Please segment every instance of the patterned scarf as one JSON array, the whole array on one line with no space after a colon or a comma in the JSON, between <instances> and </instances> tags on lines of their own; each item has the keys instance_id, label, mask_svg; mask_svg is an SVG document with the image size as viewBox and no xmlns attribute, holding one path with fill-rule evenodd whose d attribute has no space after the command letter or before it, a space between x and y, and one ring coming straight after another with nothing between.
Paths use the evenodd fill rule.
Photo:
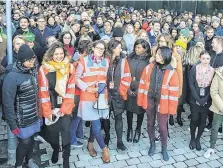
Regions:
<instances>
[{"instance_id":1,"label":"patterned scarf","mask_svg":"<svg viewBox=\"0 0 223 168\"><path fill-rule=\"evenodd\" d=\"M205 73L204 71L203 73L202 69L201 64L198 64L196 67L196 80L198 84L199 87L205 87L203 88L210 86L212 79L214 75L214 68L213 68L209 65Z\"/></svg>"},{"instance_id":2,"label":"patterned scarf","mask_svg":"<svg viewBox=\"0 0 223 168\"><path fill-rule=\"evenodd\" d=\"M66 93L66 88L69 77L69 60L66 56L65 59L61 62L56 62L52 60L52 61L47 62L43 61L42 65L50 72L56 72L56 83L55 90L58 94L64 98Z\"/></svg>"}]
</instances>

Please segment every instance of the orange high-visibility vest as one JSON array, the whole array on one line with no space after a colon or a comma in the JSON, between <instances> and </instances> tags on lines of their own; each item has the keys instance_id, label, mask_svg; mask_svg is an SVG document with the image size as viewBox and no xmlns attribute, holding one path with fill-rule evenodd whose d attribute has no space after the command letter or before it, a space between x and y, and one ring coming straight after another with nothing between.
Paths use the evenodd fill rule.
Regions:
<instances>
[{"instance_id":1,"label":"orange high-visibility vest","mask_svg":"<svg viewBox=\"0 0 223 168\"><path fill-rule=\"evenodd\" d=\"M48 70L42 66L39 69L38 77L39 87L40 108L40 112L43 117L48 118L52 113L52 107L50 99L49 89L49 85L48 80L46 77ZM66 90L66 94L62 101L60 112L61 112L68 115L72 113L72 110L74 106L74 102L75 84L75 69L73 65L74 64L70 64L70 75L67 84Z\"/></svg>"},{"instance_id":2,"label":"orange high-visibility vest","mask_svg":"<svg viewBox=\"0 0 223 168\"><path fill-rule=\"evenodd\" d=\"M179 80L177 72L173 69L174 70L167 70L164 72L164 76L162 85L161 90L161 95L160 100L158 106L158 112L162 113L163 114L169 114L173 115L176 114L177 110L179 94ZM140 81L139 85L137 101L137 104L145 109L149 108L148 107L148 93L150 86L150 81L151 75L154 65L155 64L148 64L143 71Z\"/></svg>"},{"instance_id":3,"label":"orange high-visibility vest","mask_svg":"<svg viewBox=\"0 0 223 168\"><path fill-rule=\"evenodd\" d=\"M105 83L106 85L108 66L109 68L109 63L108 59L106 59L102 60L106 62L106 65L104 66L95 67L93 66L88 66L88 62L91 61L93 62L93 60L88 60L90 59L89 57L91 56L88 56L80 58L80 62L78 63L82 64L82 65L84 69L81 79L84 83L85 83L90 87L97 87L97 84L100 83ZM95 93L92 93L85 91L81 90L80 97L80 101L88 101L93 102L97 101L97 95L96 97ZM105 99L107 99L107 88L105 91Z\"/></svg>"},{"instance_id":4,"label":"orange high-visibility vest","mask_svg":"<svg viewBox=\"0 0 223 168\"><path fill-rule=\"evenodd\" d=\"M121 77L119 90L121 97L122 95L123 100L127 100L127 92L130 86L132 78L131 77L131 73L128 62L126 58L123 58L121 64Z\"/></svg>"}]
</instances>

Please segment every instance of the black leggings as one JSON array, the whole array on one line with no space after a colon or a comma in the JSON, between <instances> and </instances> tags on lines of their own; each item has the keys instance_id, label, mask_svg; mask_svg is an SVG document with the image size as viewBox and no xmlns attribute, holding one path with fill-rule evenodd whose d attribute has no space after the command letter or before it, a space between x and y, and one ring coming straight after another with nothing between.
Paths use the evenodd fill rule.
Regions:
<instances>
[{"instance_id":1,"label":"black leggings","mask_svg":"<svg viewBox=\"0 0 223 168\"><path fill-rule=\"evenodd\" d=\"M202 136L204 129L206 125L206 121L209 110L209 105L202 106L202 107L197 105L191 104L191 117L190 128L191 136L191 140L195 140L195 135L196 129L198 126L198 131L197 135L196 140L200 140L201 135Z\"/></svg>"},{"instance_id":2,"label":"black leggings","mask_svg":"<svg viewBox=\"0 0 223 168\"><path fill-rule=\"evenodd\" d=\"M122 116L122 112L121 114L115 115L115 127L117 138L117 142L121 142L122 140L123 125ZM102 122L104 128L105 134L107 137L110 137L110 119L103 119Z\"/></svg>"},{"instance_id":3,"label":"black leggings","mask_svg":"<svg viewBox=\"0 0 223 168\"><path fill-rule=\"evenodd\" d=\"M16 162L15 167L17 167L22 166L24 158L25 158L26 163L28 163L28 161L32 158L34 145L34 136L31 136L31 137L24 139L18 138L18 143L19 141L16 151Z\"/></svg>"},{"instance_id":4,"label":"black leggings","mask_svg":"<svg viewBox=\"0 0 223 168\"><path fill-rule=\"evenodd\" d=\"M139 113L141 114L137 114L137 125L136 130L142 131L141 130L141 128L144 117L144 113ZM128 111L127 112L127 119L128 129L131 130L132 130L133 115L133 113Z\"/></svg>"}]
</instances>

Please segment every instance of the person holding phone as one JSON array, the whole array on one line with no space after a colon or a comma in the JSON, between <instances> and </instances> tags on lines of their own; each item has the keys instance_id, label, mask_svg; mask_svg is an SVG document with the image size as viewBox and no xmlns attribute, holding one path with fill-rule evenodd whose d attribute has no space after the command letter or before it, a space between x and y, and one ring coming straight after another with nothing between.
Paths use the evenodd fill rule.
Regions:
<instances>
[{"instance_id":1,"label":"person holding phone","mask_svg":"<svg viewBox=\"0 0 223 168\"><path fill-rule=\"evenodd\" d=\"M39 74L38 78L39 84L40 109L41 113L45 119L45 123L46 125L45 130L45 134L44 139L49 142L53 150L53 154L51 160L54 164L58 162L59 152L60 147L59 142L59 134L61 133L62 140L63 156L63 168L69 168L70 144L70 137L71 115L74 104L75 82L75 69L69 58L65 49L61 43L57 42L52 45L47 51L44 55L42 65L39 70Z\"/></svg>"}]
</instances>

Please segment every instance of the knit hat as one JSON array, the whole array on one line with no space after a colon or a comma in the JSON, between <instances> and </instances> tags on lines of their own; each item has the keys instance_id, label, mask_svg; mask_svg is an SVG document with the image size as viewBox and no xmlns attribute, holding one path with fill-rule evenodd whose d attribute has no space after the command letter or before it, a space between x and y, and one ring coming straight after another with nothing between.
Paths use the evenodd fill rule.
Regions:
<instances>
[{"instance_id":1,"label":"knit hat","mask_svg":"<svg viewBox=\"0 0 223 168\"><path fill-rule=\"evenodd\" d=\"M181 35L187 38L189 37L189 29L187 28L183 28L185 29L181 29L180 34Z\"/></svg>"},{"instance_id":2,"label":"knit hat","mask_svg":"<svg viewBox=\"0 0 223 168\"><path fill-rule=\"evenodd\" d=\"M19 60L22 64L23 63L28 60L33 59L31 58L35 57L35 53L33 51L27 44L23 44L19 49L18 54L18 62Z\"/></svg>"},{"instance_id":3,"label":"knit hat","mask_svg":"<svg viewBox=\"0 0 223 168\"><path fill-rule=\"evenodd\" d=\"M203 38L197 38L195 42L197 43L198 42L202 42L205 46L205 42Z\"/></svg>"},{"instance_id":4,"label":"knit hat","mask_svg":"<svg viewBox=\"0 0 223 168\"><path fill-rule=\"evenodd\" d=\"M113 37L123 37L124 33L122 29L123 28L117 27L115 29L114 27L113 33Z\"/></svg>"},{"instance_id":5,"label":"knit hat","mask_svg":"<svg viewBox=\"0 0 223 168\"><path fill-rule=\"evenodd\" d=\"M175 45L178 46L179 46L186 50L187 49L187 45L184 41L183 43L183 40L179 39L177 40L176 41Z\"/></svg>"},{"instance_id":6,"label":"knit hat","mask_svg":"<svg viewBox=\"0 0 223 168\"><path fill-rule=\"evenodd\" d=\"M35 35L33 33L29 32L25 33L24 32L23 37L24 37L26 41L30 42L34 42L35 40Z\"/></svg>"}]
</instances>

